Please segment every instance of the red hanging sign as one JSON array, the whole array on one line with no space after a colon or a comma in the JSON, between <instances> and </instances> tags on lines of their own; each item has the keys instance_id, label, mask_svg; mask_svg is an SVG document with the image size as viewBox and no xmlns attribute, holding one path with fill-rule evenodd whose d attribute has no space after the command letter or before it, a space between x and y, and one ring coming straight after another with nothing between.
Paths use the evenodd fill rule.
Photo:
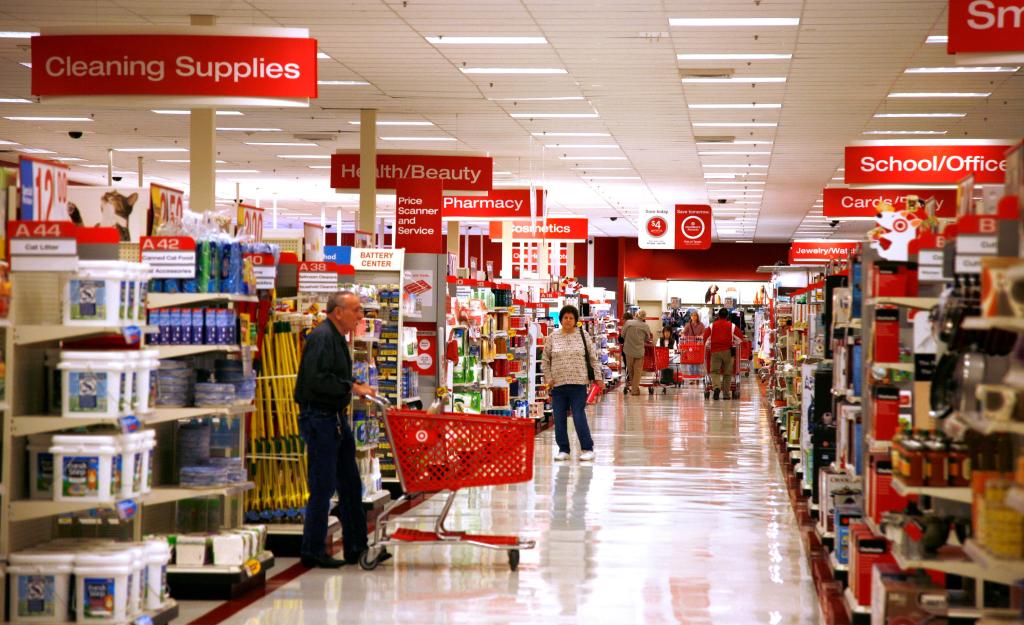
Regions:
<instances>
[{"instance_id":1,"label":"red hanging sign","mask_svg":"<svg viewBox=\"0 0 1024 625\"><path fill-rule=\"evenodd\" d=\"M491 189L486 196L447 196L443 198L443 219L468 219L497 220L530 219L530 189ZM544 191L540 189L535 189L535 215L543 215Z\"/></svg>"},{"instance_id":2,"label":"red hanging sign","mask_svg":"<svg viewBox=\"0 0 1024 625\"><path fill-rule=\"evenodd\" d=\"M526 221L514 221L507 225L512 228L512 240L581 241L586 241L588 234L588 220L584 218L549 218L545 220L539 219L534 222ZM490 239L499 241L503 236L504 223L500 222L491 222L490 227Z\"/></svg>"},{"instance_id":3,"label":"red hanging sign","mask_svg":"<svg viewBox=\"0 0 1024 625\"><path fill-rule=\"evenodd\" d=\"M971 53L1019 52L1024 51L1024 0L950 0L948 12L948 39L947 50L949 54Z\"/></svg>"},{"instance_id":4,"label":"red hanging sign","mask_svg":"<svg viewBox=\"0 0 1024 625\"><path fill-rule=\"evenodd\" d=\"M443 254L445 250L443 238L441 212L442 192L442 183L437 180L401 181L396 185L396 208L395 247L404 249L409 253Z\"/></svg>"},{"instance_id":5,"label":"red hanging sign","mask_svg":"<svg viewBox=\"0 0 1024 625\"><path fill-rule=\"evenodd\" d=\"M979 184L1000 184L1004 182L1006 166L1005 154L1010 143L1002 144L954 145L865 145L847 146L845 152L845 181L849 184L955 184L972 173Z\"/></svg>"},{"instance_id":6,"label":"red hanging sign","mask_svg":"<svg viewBox=\"0 0 1024 625\"><path fill-rule=\"evenodd\" d=\"M874 217L882 205L889 204L897 208L905 208L908 196L915 196L924 200L934 198L937 204L936 217L945 218L955 218L957 206L957 191L953 189L870 189L826 188L824 192L824 202L823 215L827 218L862 217Z\"/></svg>"},{"instance_id":7,"label":"red hanging sign","mask_svg":"<svg viewBox=\"0 0 1024 625\"><path fill-rule=\"evenodd\" d=\"M712 212L711 207L707 205L675 205L675 250L703 250L711 247L711 234Z\"/></svg>"},{"instance_id":8,"label":"red hanging sign","mask_svg":"<svg viewBox=\"0 0 1024 625\"><path fill-rule=\"evenodd\" d=\"M809 263L819 263L845 259L852 253L859 249L860 244L853 242L828 242L806 241L796 241L791 244L788 260L790 264Z\"/></svg>"},{"instance_id":9,"label":"red hanging sign","mask_svg":"<svg viewBox=\"0 0 1024 625\"><path fill-rule=\"evenodd\" d=\"M377 153L377 188L391 190L401 181L437 180L443 183L445 189L464 191L490 191L492 182L493 158L480 156ZM335 189L358 189L361 171L359 153L333 153L331 160L331 186Z\"/></svg>"}]
</instances>

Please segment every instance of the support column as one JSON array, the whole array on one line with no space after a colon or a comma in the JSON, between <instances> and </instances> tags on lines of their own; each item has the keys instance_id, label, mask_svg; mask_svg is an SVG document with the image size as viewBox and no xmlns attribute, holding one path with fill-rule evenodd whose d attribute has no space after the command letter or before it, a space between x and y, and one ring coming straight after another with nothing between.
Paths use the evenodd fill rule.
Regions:
<instances>
[{"instance_id":1,"label":"support column","mask_svg":"<svg viewBox=\"0 0 1024 625\"><path fill-rule=\"evenodd\" d=\"M511 279L514 276L513 269L513 255L512 222L504 221L500 223L502 228L501 247L501 278Z\"/></svg>"},{"instance_id":2,"label":"support column","mask_svg":"<svg viewBox=\"0 0 1024 625\"><path fill-rule=\"evenodd\" d=\"M143 187L144 185L143 156L139 156L138 155L137 160L138 187Z\"/></svg>"},{"instance_id":3,"label":"support column","mask_svg":"<svg viewBox=\"0 0 1024 625\"><path fill-rule=\"evenodd\" d=\"M455 221L449 221L447 224L447 252L455 255L457 259L460 257L460 235L459 222ZM456 263L457 268L462 265L461 261Z\"/></svg>"},{"instance_id":4,"label":"support column","mask_svg":"<svg viewBox=\"0 0 1024 625\"><path fill-rule=\"evenodd\" d=\"M570 242L566 243L559 243L555 246L559 248L559 255L562 244L566 246L567 254L566 266L565 273L567 277L580 278L574 274L576 274L575 269L575 261L574 257L575 253L575 243Z\"/></svg>"},{"instance_id":5,"label":"support column","mask_svg":"<svg viewBox=\"0 0 1024 625\"><path fill-rule=\"evenodd\" d=\"M546 239L541 239L538 243L538 273L541 279L550 279L551 277L550 265L549 261L551 252L551 247L549 243Z\"/></svg>"},{"instance_id":6,"label":"support column","mask_svg":"<svg viewBox=\"0 0 1024 625\"><path fill-rule=\"evenodd\" d=\"M360 196L357 229L371 234L371 240L375 239L376 225L376 110L372 109L361 109L360 114Z\"/></svg>"},{"instance_id":7,"label":"support column","mask_svg":"<svg viewBox=\"0 0 1024 625\"><path fill-rule=\"evenodd\" d=\"M276 194L272 200L272 229L278 229L278 210L277 199Z\"/></svg>"},{"instance_id":8,"label":"support column","mask_svg":"<svg viewBox=\"0 0 1024 625\"><path fill-rule=\"evenodd\" d=\"M595 287L595 278L594 274L595 268L595 254L596 242L594 238L588 238L587 243L587 287Z\"/></svg>"},{"instance_id":9,"label":"support column","mask_svg":"<svg viewBox=\"0 0 1024 625\"><path fill-rule=\"evenodd\" d=\"M190 121L189 208L197 212L213 211L215 204L215 194L216 174L215 170L216 152L216 138L215 109L207 108L191 109ZM190 16L191 26L214 26L217 18L212 15L200 15L194 14Z\"/></svg>"}]
</instances>

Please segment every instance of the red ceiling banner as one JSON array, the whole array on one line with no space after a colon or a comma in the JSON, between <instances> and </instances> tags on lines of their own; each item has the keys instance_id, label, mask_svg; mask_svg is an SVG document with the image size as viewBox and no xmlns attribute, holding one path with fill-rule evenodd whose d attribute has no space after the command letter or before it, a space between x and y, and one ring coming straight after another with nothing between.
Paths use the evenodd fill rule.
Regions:
<instances>
[{"instance_id":1,"label":"red ceiling banner","mask_svg":"<svg viewBox=\"0 0 1024 625\"><path fill-rule=\"evenodd\" d=\"M711 246L711 233L712 211L710 205L675 205L675 250L705 250Z\"/></svg>"},{"instance_id":2,"label":"red ceiling banner","mask_svg":"<svg viewBox=\"0 0 1024 625\"><path fill-rule=\"evenodd\" d=\"M125 95L161 96L213 96L293 99L317 97L317 42L310 38L215 35L140 34L86 34L33 36L31 47L32 69L31 93L38 96L102 96Z\"/></svg>"},{"instance_id":3,"label":"red ceiling banner","mask_svg":"<svg viewBox=\"0 0 1024 625\"><path fill-rule=\"evenodd\" d=\"M409 253L441 254L445 252L441 217L442 183L437 180L400 181L396 188L396 208L395 247L404 249Z\"/></svg>"},{"instance_id":4,"label":"red ceiling banner","mask_svg":"<svg viewBox=\"0 0 1024 625\"><path fill-rule=\"evenodd\" d=\"M949 54L968 53L1024 52L1024 0L950 0L948 14L948 38L947 50Z\"/></svg>"},{"instance_id":5,"label":"red ceiling banner","mask_svg":"<svg viewBox=\"0 0 1024 625\"><path fill-rule=\"evenodd\" d=\"M445 190L456 191L491 191L493 171L493 158L478 156L399 153L379 153L377 155L377 190L393 190L400 181L436 180L441 182ZM331 159L331 187L337 190L354 190L359 188L360 170L360 158L358 152L334 153Z\"/></svg>"},{"instance_id":6,"label":"red ceiling banner","mask_svg":"<svg viewBox=\"0 0 1024 625\"><path fill-rule=\"evenodd\" d=\"M863 145L847 146L845 152L845 181L849 184L955 184L968 175L974 174L977 184L1000 184L1004 182L1006 166L1005 154L1011 143L1002 144L946 145Z\"/></svg>"},{"instance_id":7,"label":"red ceiling banner","mask_svg":"<svg viewBox=\"0 0 1024 625\"><path fill-rule=\"evenodd\" d=\"M549 218L545 220L538 219L533 224L529 221L513 221L509 225L512 229L512 240L584 241L588 235L588 220L584 218ZM502 237L503 222L491 222L490 227L490 239L499 241Z\"/></svg>"},{"instance_id":8,"label":"red ceiling banner","mask_svg":"<svg viewBox=\"0 0 1024 625\"><path fill-rule=\"evenodd\" d=\"M819 263L844 259L859 249L861 243L851 242L796 241L791 244L789 252L789 264L810 263Z\"/></svg>"},{"instance_id":9,"label":"red ceiling banner","mask_svg":"<svg viewBox=\"0 0 1024 625\"><path fill-rule=\"evenodd\" d=\"M505 220L530 219L530 189L491 189L486 196L444 196L443 201L442 215L444 219ZM535 189L535 215L543 215L544 192L540 189Z\"/></svg>"},{"instance_id":10,"label":"red ceiling banner","mask_svg":"<svg viewBox=\"0 0 1024 625\"><path fill-rule=\"evenodd\" d=\"M823 214L825 218L874 217L882 205L889 204L900 209L904 208L908 197L915 196L926 201L931 198L935 198L937 205L936 216L942 218L952 218L956 216L957 202L957 191L953 189L875 189L825 188L824 193L824 205Z\"/></svg>"}]
</instances>

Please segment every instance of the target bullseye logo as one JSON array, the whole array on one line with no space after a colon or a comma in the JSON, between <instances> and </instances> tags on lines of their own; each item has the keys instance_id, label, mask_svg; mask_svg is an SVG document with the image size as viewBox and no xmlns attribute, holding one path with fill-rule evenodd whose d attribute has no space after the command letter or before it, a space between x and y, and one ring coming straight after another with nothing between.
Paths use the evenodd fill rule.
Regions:
<instances>
[{"instance_id":1,"label":"target bullseye logo","mask_svg":"<svg viewBox=\"0 0 1024 625\"><path fill-rule=\"evenodd\" d=\"M665 235L668 229L667 221L663 217L655 216L648 220L646 227L648 234L653 237L659 238Z\"/></svg>"},{"instance_id":2,"label":"target bullseye logo","mask_svg":"<svg viewBox=\"0 0 1024 625\"><path fill-rule=\"evenodd\" d=\"M425 430L420 429L415 434L415 438L417 442L422 443L426 443L429 439L429 433Z\"/></svg>"},{"instance_id":3,"label":"target bullseye logo","mask_svg":"<svg viewBox=\"0 0 1024 625\"><path fill-rule=\"evenodd\" d=\"M692 240L697 240L703 237L706 228L704 220L696 216L688 216L681 221L680 228L680 232L683 237Z\"/></svg>"}]
</instances>

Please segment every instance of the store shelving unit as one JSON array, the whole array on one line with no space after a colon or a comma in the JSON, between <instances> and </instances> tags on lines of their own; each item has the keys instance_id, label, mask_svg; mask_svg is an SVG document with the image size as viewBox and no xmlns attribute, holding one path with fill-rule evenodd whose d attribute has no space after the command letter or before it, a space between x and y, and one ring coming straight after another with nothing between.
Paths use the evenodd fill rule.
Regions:
<instances>
[{"instance_id":1,"label":"store shelving unit","mask_svg":"<svg viewBox=\"0 0 1024 625\"><path fill-rule=\"evenodd\" d=\"M899 494L903 496L910 496L914 495L928 497L969 504L971 503L972 499L971 491L969 487L956 488L954 487L931 487L909 486L899 479L895 478L892 483L893 489Z\"/></svg>"}]
</instances>

